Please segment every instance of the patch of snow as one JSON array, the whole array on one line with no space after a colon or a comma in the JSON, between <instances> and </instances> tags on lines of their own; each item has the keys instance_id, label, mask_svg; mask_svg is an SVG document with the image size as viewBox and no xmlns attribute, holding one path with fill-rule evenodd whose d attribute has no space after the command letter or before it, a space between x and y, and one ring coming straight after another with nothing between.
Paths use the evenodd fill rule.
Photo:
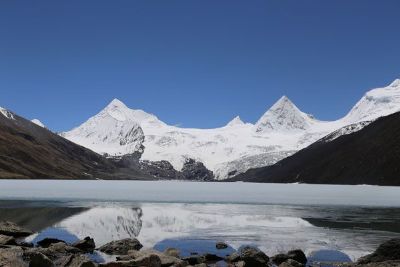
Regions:
<instances>
[{"instance_id":1,"label":"patch of snow","mask_svg":"<svg viewBox=\"0 0 400 267\"><path fill-rule=\"evenodd\" d=\"M41 127L45 128L45 126L41 121L37 119L34 119L30 121L37 125Z\"/></svg>"},{"instance_id":2,"label":"patch of snow","mask_svg":"<svg viewBox=\"0 0 400 267\"><path fill-rule=\"evenodd\" d=\"M353 124L343 127L336 131L328 135L321 140L324 142L330 142L336 139L341 136L347 135L358 131L362 129L371 123L373 121L364 121L357 123Z\"/></svg>"},{"instance_id":3,"label":"patch of snow","mask_svg":"<svg viewBox=\"0 0 400 267\"><path fill-rule=\"evenodd\" d=\"M239 116L237 116L231 120L226 126L227 127L232 127L240 125L244 125L245 124L241 119Z\"/></svg>"}]
</instances>

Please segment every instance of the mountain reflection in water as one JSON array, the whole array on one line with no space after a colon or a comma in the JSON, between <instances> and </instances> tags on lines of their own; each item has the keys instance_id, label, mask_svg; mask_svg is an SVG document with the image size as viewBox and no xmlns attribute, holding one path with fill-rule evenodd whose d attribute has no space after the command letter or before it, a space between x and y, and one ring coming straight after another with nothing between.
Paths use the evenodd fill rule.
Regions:
<instances>
[{"instance_id":1,"label":"mountain reflection in water","mask_svg":"<svg viewBox=\"0 0 400 267\"><path fill-rule=\"evenodd\" d=\"M400 237L399 225L400 217L400 209L311 206L217 204L193 204L147 203L143 204L121 203L43 203L32 204L1 201L0 206L0 220L9 220L39 232L31 236L26 240L36 242L46 237L53 237L63 239L69 242L89 236L93 237L98 247L112 240L135 237L146 247L163 248L168 245L192 244L194 250L202 251L212 247L210 242L225 241L234 249L247 244L252 244L259 247L269 255L296 248L302 249L307 253L322 249L342 251L354 259L373 251L379 243L393 237Z\"/></svg>"}]
</instances>

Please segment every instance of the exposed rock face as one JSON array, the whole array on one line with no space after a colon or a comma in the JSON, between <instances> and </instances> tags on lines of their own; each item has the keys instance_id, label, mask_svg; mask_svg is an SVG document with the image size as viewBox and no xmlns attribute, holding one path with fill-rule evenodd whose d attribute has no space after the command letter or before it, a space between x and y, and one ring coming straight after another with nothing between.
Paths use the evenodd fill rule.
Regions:
<instances>
[{"instance_id":1,"label":"exposed rock face","mask_svg":"<svg viewBox=\"0 0 400 267\"><path fill-rule=\"evenodd\" d=\"M128 238L124 239L115 241L112 241L100 247L98 250L107 254L114 255L127 255L129 250L139 250L144 246L135 238Z\"/></svg>"},{"instance_id":2,"label":"exposed rock face","mask_svg":"<svg viewBox=\"0 0 400 267\"><path fill-rule=\"evenodd\" d=\"M359 264L365 264L381 262L398 260L399 262L400 260L400 239L398 238L396 239L392 239L382 244L377 248L375 252L371 254L361 258L356 262Z\"/></svg>"},{"instance_id":3,"label":"exposed rock face","mask_svg":"<svg viewBox=\"0 0 400 267\"><path fill-rule=\"evenodd\" d=\"M121 157L115 157L111 158L118 164L122 167L137 169L146 174L156 178L163 179L195 180L200 181L210 181L214 179L213 173L204 166L204 164L193 159L188 158L185 162L181 171L177 171L170 162L166 161L167 160L156 161L140 160L141 153L135 153L133 154L125 155Z\"/></svg>"},{"instance_id":4,"label":"exposed rock face","mask_svg":"<svg viewBox=\"0 0 400 267\"><path fill-rule=\"evenodd\" d=\"M24 237L33 234L30 230L23 228L19 226L12 222L7 221L4 221L0 222L0 234L9 236L18 237Z\"/></svg>"},{"instance_id":5,"label":"exposed rock face","mask_svg":"<svg viewBox=\"0 0 400 267\"><path fill-rule=\"evenodd\" d=\"M191 180L193 180L210 181L214 179L214 176L212 172L205 167L203 163L195 161L196 160L191 159L187 159L181 171L182 175L183 175L184 179Z\"/></svg>"}]
</instances>

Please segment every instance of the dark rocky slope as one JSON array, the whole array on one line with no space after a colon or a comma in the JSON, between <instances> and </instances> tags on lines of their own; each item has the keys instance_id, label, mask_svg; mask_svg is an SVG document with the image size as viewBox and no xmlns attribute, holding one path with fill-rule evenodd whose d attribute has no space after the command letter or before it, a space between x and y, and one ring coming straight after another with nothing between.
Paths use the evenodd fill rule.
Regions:
<instances>
[{"instance_id":1,"label":"dark rocky slope","mask_svg":"<svg viewBox=\"0 0 400 267\"><path fill-rule=\"evenodd\" d=\"M132 168L122 168L118 166L113 162L100 155L90 150L75 144L50 131L35 124L13 113L8 112L0 114L0 178L54 179L93 179L97 178L108 179L148 179L151 177L142 173Z\"/></svg>"},{"instance_id":2,"label":"dark rocky slope","mask_svg":"<svg viewBox=\"0 0 400 267\"><path fill-rule=\"evenodd\" d=\"M296 182L305 183L332 184L360 184L383 185L391 185L400 186L400 113L396 113L391 115L378 119L359 131L351 134L341 136L331 141L331 137L328 136L289 157L282 160L272 166L254 169L248 171L230 180L237 181L284 183L292 183Z\"/></svg>"},{"instance_id":3,"label":"dark rocky slope","mask_svg":"<svg viewBox=\"0 0 400 267\"><path fill-rule=\"evenodd\" d=\"M125 155L121 157L109 157L119 166L124 167L128 167L133 168L139 170L144 173L157 179L183 180L202 181L214 181L214 176L213 172L207 169L204 164L193 159L188 158L185 162L181 171L175 170L171 163L165 160L160 161L156 161L140 160L141 153L131 154Z\"/></svg>"}]
</instances>

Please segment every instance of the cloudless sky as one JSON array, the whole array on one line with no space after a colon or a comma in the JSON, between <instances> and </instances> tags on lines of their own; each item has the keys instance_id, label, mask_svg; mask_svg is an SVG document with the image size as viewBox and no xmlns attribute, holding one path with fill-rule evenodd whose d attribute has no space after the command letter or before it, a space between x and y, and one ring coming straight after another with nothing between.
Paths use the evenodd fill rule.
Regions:
<instances>
[{"instance_id":1,"label":"cloudless sky","mask_svg":"<svg viewBox=\"0 0 400 267\"><path fill-rule=\"evenodd\" d=\"M8 108L29 119L38 118L55 131L70 130L98 112L114 98L118 98L132 108L139 108L154 114L167 123L190 127L208 128L222 126L238 114L244 121L255 122L281 95L286 95L303 111L325 120L337 119L345 114L368 89L385 86L400 75L400 0L335 0L325 1L315 0L243 1L225 0L107 0L62 1L46 0L25 1L17 0L1 0L0 5L0 106Z\"/></svg>"}]
</instances>

